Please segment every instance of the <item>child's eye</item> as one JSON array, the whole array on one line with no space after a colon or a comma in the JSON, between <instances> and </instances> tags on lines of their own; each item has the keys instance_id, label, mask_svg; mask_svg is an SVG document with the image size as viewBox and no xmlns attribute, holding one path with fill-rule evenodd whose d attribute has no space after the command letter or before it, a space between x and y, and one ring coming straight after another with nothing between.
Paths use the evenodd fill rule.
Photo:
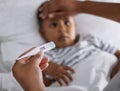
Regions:
<instances>
[{"instance_id":1,"label":"child's eye","mask_svg":"<svg viewBox=\"0 0 120 91\"><path fill-rule=\"evenodd\" d=\"M54 22L50 24L51 29L52 28L56 28L58 25L58 24Z\"/></svg>"},{"instance_id":2,"label":"child's eye","mask_svg":"<svg viewBox=\"0 0 120 91\"><path fill-rule=\"evenodd\" d=\"M70 22L69 21L65 21L64 24L68 26L70 25Z\"/></svg>"}]
</instances>

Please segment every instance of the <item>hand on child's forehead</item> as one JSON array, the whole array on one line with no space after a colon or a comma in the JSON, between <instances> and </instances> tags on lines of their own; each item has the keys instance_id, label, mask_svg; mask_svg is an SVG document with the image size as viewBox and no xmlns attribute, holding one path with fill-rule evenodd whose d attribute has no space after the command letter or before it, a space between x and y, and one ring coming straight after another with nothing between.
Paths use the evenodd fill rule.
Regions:
<instances>
[{"instance_id":1,"label":"hand on child's forehead","mask_svg":"<svg viewBox=\"0 0 120 91\"><path fill-rule=\"evenodd\" d=\"M49 18L54 18L54 17L57 17L58 18L62 16L67 16L67 14L65 14L64 9L63 10L61 9L62 7L61 8L60 7L59 8L54 6L59 6L59 5L56 5L56 4L58 4L58 2L61 2L62 0L59 0L59 1L58 0L50 0L50 1L47 1L41 5L41 7L38 10L39 11L39 16L40 18L45 19L49 17ZM52 2L50 3L50 2ZM50 4L50 5L49 5ZM55 5L54 4L55 4ZM49 7L50 6L50 7Z\"/></svg>"},{"instance_id":2,"label":"hand on child's forehead","mask_svg":"<svg viewBox=\"0 0 120 91\"><path fill-rule=\"evenodd\" d=\"M68 21L69 17L70 16L59 15L61 16L57 16L50 18L51 17L46 18L52 21L62 20L66 20L67 19Z\"/></svg>"}]
</instances>

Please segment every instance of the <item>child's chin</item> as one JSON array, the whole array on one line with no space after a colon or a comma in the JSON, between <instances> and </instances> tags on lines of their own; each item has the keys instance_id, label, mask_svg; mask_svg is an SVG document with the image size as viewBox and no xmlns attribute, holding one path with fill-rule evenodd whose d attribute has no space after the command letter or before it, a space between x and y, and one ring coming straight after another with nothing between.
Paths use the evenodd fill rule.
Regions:
<instances>
[{"instance_id":1,"label":"child's chin","mask_svg":"<svg viewBox=\"0 0 120 91\"><path fill-rule=\"evenodd\" d=\"M70 46L74 45L72 44L74 43L70 43L63 41L65 42L60 42L60 44L55 46L59 47L57 48L62 48Z\"/></svg>"}]
</instances>

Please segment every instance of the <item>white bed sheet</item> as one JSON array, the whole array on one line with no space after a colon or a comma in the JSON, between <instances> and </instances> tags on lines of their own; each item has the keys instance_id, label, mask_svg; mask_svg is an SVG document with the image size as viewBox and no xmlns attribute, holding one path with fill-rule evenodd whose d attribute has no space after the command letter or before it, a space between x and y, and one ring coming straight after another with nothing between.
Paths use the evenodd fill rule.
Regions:
<instances>
[{"instance_id":1,"label":"white bed sheet","mask_svg":"<svg viewBox=\"0 0 120 91\"><path fill-rule=\"evenodd\" d=\"M116 57L110 54L103 52L99 53L95 53L89 57L83 60L76 65L75 66L74 68L76 72L77 73L73 74L73 82L70 83L70 86L65 87L64 85L64 87L60 87L58 83L57 82L55 83L50 87L48 87L46 91L103 91L103 90L108 83L110 79L109 77L111 69L117 60L116 61Z\"/></svg>"},{"instance_id":2,"label":"white bed sheet","mask_svg":"<svg viewBox=\"0 0 120 91\"><path fill-rule=\"evenodd\" d=\"M44 43L43 39L39 36L38 31L37 32L38 28L36 17L35 14L36 10L40 3L44 1L45 0L0 0L0 91L5 91L3 90L12 91L22 91L21 87L19 86L11 74L11 68L14 63L16 58L23 52L31 47L40 45ZM107 41L118 48L120 48L120 35L119 37L120 31L120 24L116 22L110 20L95 16L86 14L82 14L78 16L75 19L77 23L77 29L79 33L81 32L88 33L92 33L92 34L101 38ZM51 89L52 89L52 91L55 89L55 90L59 89L63 91L71 90L74 91L80 91L80 89L84 89L82 90L85 91L87 90L87 88L80 86L79 79L77 79L80 75L78 74L82 72L87 75L92 72L90 71L95 70L94 65L93 68L91 66L97 61L91 62L91 65L88 65L85 60L85 64L84 62L82 63L88 66L88 68L91 67L91 69L84 68L83 66L80 66L81 71L77 70L76 71L77 74L74 75L75 80L72 82L70 88L66 87L60 88L47 88L48 91ZM104 77L100 76L101 79L104 79L104 81L102 80L104 84L102 85L100 84L101 85L97 84L102 87L101 88L105 87L103 85L107 84L107 79ZM93 72L93 76L94 76L98 75ZM84 73L82 69L86 70L85 73ZM102 64L106 64L106 60L104 63ZM89 81L87 85L85 85L85 86L89 85ZM98 62L103 63L101 61ZM90 81L91 79L87 80ZM83 82L85 81L80 81Z\"/></svg>"}]
</instances>

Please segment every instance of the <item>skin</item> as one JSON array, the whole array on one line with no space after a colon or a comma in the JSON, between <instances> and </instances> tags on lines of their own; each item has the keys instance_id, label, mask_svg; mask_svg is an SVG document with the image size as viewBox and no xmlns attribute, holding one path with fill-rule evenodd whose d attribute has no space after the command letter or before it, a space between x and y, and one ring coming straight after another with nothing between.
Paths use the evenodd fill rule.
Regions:
<instances>
[{"instance_id":1,"label":"skin","mask_svg":"<svg viewBox=\"0 0 120 91\"><path fill-rule=\"evenodd\" d=\"M115 54L115 55L118 59L117 63L116 64L113 68L110 76L112 79L120 70L120 50L118 50Z\"/></svg>"},{"instance_id":2,"label":"skin","mask_svg":"<svg viewBox=\"0 0 120 91\"><path fill-rule=\"evenodd\" d=\"M34 56L28 58L20 59L22 60L17 60L12 69L13 73L13 74L16 79L20 84L25 91L45 91L45 86L43 82L42 74L42 70L44 70L48 65L48 60L47 58L43 58L43 54L44 53L40 52ZM21 55L23 55L27 53L28 51L25 53ZM31 50L30 48L29 52ZM26 74L28 75L25 75Z\"/></svg>"},{"instance_id":3,"label":"skin","mask_svg":"<svg viewBox=\"0 0 120 91\"><path fill-rule=\"evenodd\" d=\"M41 30L40 30L43 36L47 41L51 41L51 40L55 42L58 48L59 47L65 47L69 46L74 45L75 38L76 34L75 31L75 27L74 20L72 20L71 24L69 26L65 26L64 21L65 21L64 17L68 17L68 18L72 19L73 16L80 13L87 13L96 15L100 16L114 20L118 22L120 22L120 11L119 13L120 8L120 4L112 3L108 3L92 2L88 1L84 2L82 2L75 0L50 0L42 6L39 10L41 13L40 12L39 17L43 19L42 27ZM114 67L111 73L111 78L113 78L120 69L120 57L117 55L120 55L120 50L116 51L115 55L118 59L118 61ZM50 24L55 21L55 23L56 21L58 26L53 28L53 26L51 29ZM65 38L64 34L69 34L66 36L71 36L71 40L70 38ZM59 36L62 36L61 41L59 41ZM64 82L66 83L65 79ZM71 7L68 7L69 6Z\"/></svg>"},{"instance_id":4,"label":"skin","mask_svg":"<svg viewBox=\"0 0 120 91\"><path fill-rule=\"evenodd\" d=\"M54 41L56 45L56 47L57 47L61 48L73 45L76 37L75 24L73 18L74 17L59 17L59 19L57 18L53 18L51 19L49 18L43 21L42 25L42 29L41 31L44 38L48 41Z\"/></svg>"}]
</instances>

